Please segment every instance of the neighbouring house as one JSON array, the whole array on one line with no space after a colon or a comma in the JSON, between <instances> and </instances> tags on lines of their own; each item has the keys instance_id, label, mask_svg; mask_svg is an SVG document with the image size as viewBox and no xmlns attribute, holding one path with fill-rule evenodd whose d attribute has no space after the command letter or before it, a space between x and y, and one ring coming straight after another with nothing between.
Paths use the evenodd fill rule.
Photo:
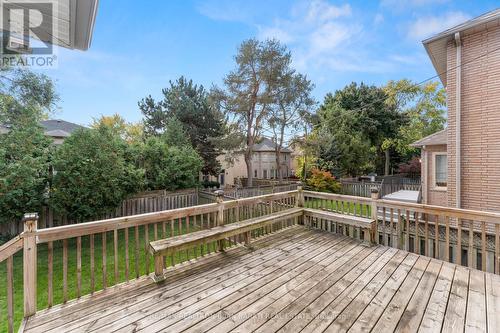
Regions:
<instances>
[{"instance_id":1,"label":"neighbouring house","mask_svg":"<svg viewBox=\"0 0 500 333\"><path fill-rule=\"evenodd\" d=\"M292 167L292 150L285 147L281 149L281 160L279 168L276 163L276 152L275 154L276 145L271 139L263 137L254 145L252 158L253 162L253 177L257 179L274 179L278 178L278 174L277 170L281 170L283 179L294 175L295 171ZM210 181L218 181L222 187L228 187L237 185L237 178L247 178L247 170L243 155L242 154L235 157L233 163L228 163L223 155L219 156L218 159L222 166L222 173L216 178L212 176L203 175L203 180Z\"/></svg>"},{"instance_id":2,"label":"neighbouring house","mask_svg":"<svg viewBox=\"0 0 500 333\"><path fill-rule=\"evenodd\" d=\"M446 129L416 142L414 146L421 148L423 196L423 203L476 210L500 212L500 53L500 9L488 13L445 31L423 42L442 83L447 90L448 125Z\"/></svg>"},{"instance_id":3,"label":"neighbouring house","mask_svg":"<svg viewBox=\"0 0 500 333\"><path fill-rule=\"evenodd\" d=\"M53 139L55 145L59 145L63 143L65 139L71 135L75 130L86 127L77 124L58 119L49 120L41 121L40 124L44 129L45 134ZM0 134L8 133L9 129L9 125L0 125Z\"/></svg>"}]
</instances>

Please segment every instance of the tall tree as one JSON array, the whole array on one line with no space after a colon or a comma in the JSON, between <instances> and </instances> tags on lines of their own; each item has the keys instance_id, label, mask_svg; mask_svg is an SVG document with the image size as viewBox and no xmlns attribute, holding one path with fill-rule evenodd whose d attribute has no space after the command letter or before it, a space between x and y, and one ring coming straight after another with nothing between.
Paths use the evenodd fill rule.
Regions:
<instances>
[{"instance_id":1,"label":"tall tree","mask_svg":"<svg viewBox=\"0 0 500 333\"><path fill-rule=\"evenodd\" d=\"M397 135L392 138L387 138L383 144L388 149L393 149L403 157L403 162L408 162L417 153L417 149L411 146L410 144L424 137L443 129L446 122L446 92L438 82L430 82L424 85L418 85L407 79L396 81L389 81L384 88L388 97L386 103L397 109L402 114L406 117L406 121L397 130Z\"/></svg>"},{"instance_id":2,"label":"tall tree","mask_svg":"<svg viewBox=\"0 0 500 333\"><path fill-rule=\"evenodd\" d=\"M281 157L285 139L286 132L290 132L297 129L304 121L311 109L315 104L315 100L310 96L314 86L303 74L293 73L290 69L290 73L283 82L283 86L279 87L275 99L275 103L270 109L270 113L268 123L272 131L275 144L275 157L279 182L283 179L283 175L281 171Z\"/></svg>"},{"instance_id":3,"label":"tall tree","mask_svg":"<svg viewBox=\"0 0 500 333\"><path fill-rule=\"evenodd\" d=\"M192 80L181 77L174 82L170 81L170 86L162 90L163 99L157 103L150 95L139 102L139 107L144 116L145 131L147 135L160 135L165 131L169 119L175 117L181 122L188 137L192 145L203 159L204 163L202 170L203 173L217 175L220 170L220 164L217 160L217 156L221 154L219 147L214 142L223 134L223 116L217 108L213 108L209 100L209 94L202 85L194 84Z\"/></svg>"},{"instance_id":4,"label":"tall tree","mask_svg":"<svg viewBox=\"0 0 500 333\"><path fill-rule=\"evenodd\" d=\"M405 120L403 114L399 113L394 106L386 103L387 95L383 89L378 87L361 84L352 83L341 90L335 92L335 94L328 94L319 110L320 118L329 118L331 122L327 122L330 133L334 133L340 128L345 128L343 139L340 135L335 135L335 146L348 148L352 151L366 146L370 147L370 159L373 164L372 168L378 170L385 169L384 172L388 172L387 166L390 160L390 154L388 150L384 151L383 142L388 138L392 138L396 136L397 130ZM352 122L348 125L344 123L343 117L347 117ZM336 124L336 120L335 113L339 113L338 124ZM351 171L357 169L356 166L352 165ZM346 163L342 161L338 161L340 165ZM348 111L348 114L342 111Z\"/></svg>"},{"instance_id":5,"label":"tall tree","mask_svg":"<svg viewBox=\"0 0 500 333\"><path fill-rule=\"evenodd\" d=\"M244 157L247 169L248 185L253 186L253 167L252 158L254 145L261 134L267 117L274 102L278 90L288 75L290 69L291 55L284 45L275 40L267 40L263 42L253 39L248 39L241 44L235 57L236 68L224 78L225 91L219 91L220 101L224 108L238 125L245 138Z\"/></svg>"},{"instance_id":6,"label":"tall tree","mask_svg":"<svg viewBox=\"0 0 500 333\"><path fill-rule=\"evenodd\" d=\"M26 211L37 211L45 202L47 197L49 181L49 170L51 154L51 139L44 135L43 128L39 125L39 121L45 119L55 106L58 99L53 83L47 76L24 70L16 70L8 68L2 68L0 72L0 124L3 128L0 137L0 222L8 222L19 219ZM15 234L18 230L12 230Z\"/></svg>"},{"instance_id":7,"label":"tall tree","mask_svg":"<svg viewBox=\"0 0 500 333\"><path fill-rule=\"evenodd\" d=\"M110 116L104 116L104 115L97 119L94 119L91 128L98 128L102 126L108 127L113 133L119 136L127 142L130 143L135 143L141 141L143 138L144 127L142 123L134 123L128 122L119 114L116 113Z\"/></svg>"}]
</instances>

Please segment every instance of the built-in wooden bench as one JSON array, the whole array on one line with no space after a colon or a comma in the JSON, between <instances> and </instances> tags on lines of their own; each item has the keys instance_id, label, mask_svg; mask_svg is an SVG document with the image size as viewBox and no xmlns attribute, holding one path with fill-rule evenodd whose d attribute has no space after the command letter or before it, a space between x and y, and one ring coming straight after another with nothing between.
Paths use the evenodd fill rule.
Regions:
<instances>
[{"instance_id":1,"label":"built-in wooden bench","mask_svg":"<svg viewBox=\"0 0 500 333\"><path fill-rule=\"evenodd\" d=\"M163 257L171 255L177 252L195 247L207 243L221 240L241 234L245 235L245 243L249 245L250 239L250 232L277 222L281 220L294 218L303 216L303 208L293 208L287 210L243 221L215 227L205 230L198 231L187 234L150 242L149 249L155 260L155 275L154 279L158 282L164 279L163 270Z\"/></svg>"},{"instance_id":2,"label":"built-in wooden bench","mask_svg":"<svg viewBox=\"0 0 500 333\"><path fill-rule=\"evenodd\" d=\"M303 208L304 215L315 218L342 224L352 227L356 227L361 229L364 234L364 238L366 241L373 242L374 240L375 221L372 219L356 216L338 213L317 209L307 208Z\"/></svg>"}]
</instances>

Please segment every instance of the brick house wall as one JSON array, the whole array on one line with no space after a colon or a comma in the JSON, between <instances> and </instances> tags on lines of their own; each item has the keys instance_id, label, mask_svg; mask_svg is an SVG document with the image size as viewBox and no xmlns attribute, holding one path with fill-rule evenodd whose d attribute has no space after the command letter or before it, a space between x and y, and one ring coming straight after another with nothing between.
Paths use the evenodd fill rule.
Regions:
<instances>
[{"instance_id":1,"label":"brick house wall","mask_svg":"<svg viewBox=\"0 0 500 333\"><path fill-rule=\"evenodd\" d=\"M462 54L461 117L461 207L467 209L474 209L486 211L500 211L500 52L489 52L500 47L500 26L496 22L487 26L480 26L462 34ZM447 69L448 141L447 149L448 157L448 177L447 198L448 206L456 207L456 84L456 47L454 41L449 41L447 47Z\"/></svg>"}]
</instances>

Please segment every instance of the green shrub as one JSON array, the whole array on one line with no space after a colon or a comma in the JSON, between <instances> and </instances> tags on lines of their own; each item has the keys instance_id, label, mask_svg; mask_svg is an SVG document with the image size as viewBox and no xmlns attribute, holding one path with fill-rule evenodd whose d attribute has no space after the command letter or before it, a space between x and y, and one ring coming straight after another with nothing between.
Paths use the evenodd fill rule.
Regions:
<instances>
[{"instance_id":1,"label":"green shrub","mask_svg":"<svg viewBox=\"0 0 500 333\"><path fill-rule=\"evenodd\" d=\"M306 183L310 187L315 191L324 192L328 192L339 193L341 189L341 185L329 171L324 171L316 168L311 171L311 177L307 179Z\"/></svg>"}]
</instances>

